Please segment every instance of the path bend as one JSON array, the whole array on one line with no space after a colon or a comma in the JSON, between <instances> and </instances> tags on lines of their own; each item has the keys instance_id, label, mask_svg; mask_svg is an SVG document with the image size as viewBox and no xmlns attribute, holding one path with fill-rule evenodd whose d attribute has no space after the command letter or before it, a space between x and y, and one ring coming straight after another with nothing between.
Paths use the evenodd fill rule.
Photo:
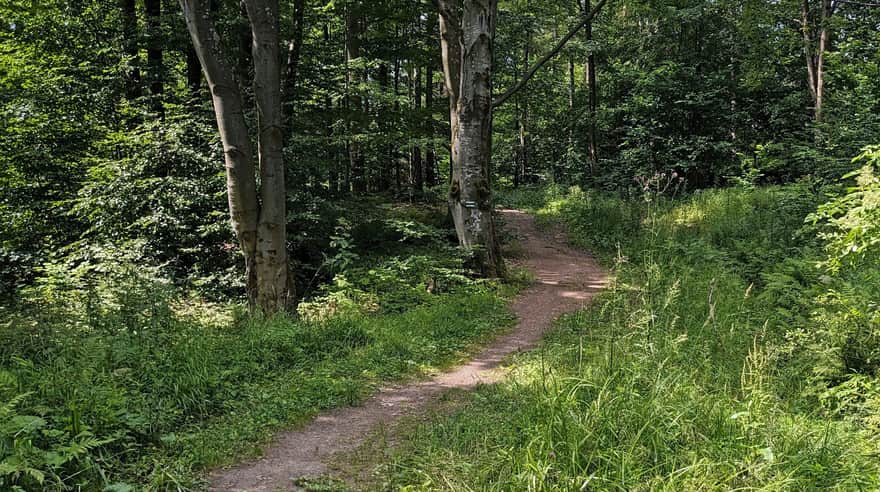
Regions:
<instances>
[{"instance_id":1,"label":"path bend","mask_svg":"<svg viewBox=\"0 0 880 492\"><path fill-rule=\"evenodd\" d=\"M534 285L522 292L510 307L518 317L517 327L492 342L468 362L425 381L384 387L361 406L339 408L319 415L303 428L279 433L262 458L210 473L210 490L221 492L275 492L281 490L296 490L293 481L299 478L320 476L328 473L328 464L335 454L354 450L365 441L372 431L425 408L443 393L451 389L470 389L478 384L497 382L504 374L496 369L509 355L535 347L555 319L561 315L582 308L607 282L607 274L589 254L567 246L563 236L538 230L533 216L515 210L500 210L507 227L516 233L523 245L523 257L515 262L533 272L537 279Z\"/></svg>"}]
</instances>

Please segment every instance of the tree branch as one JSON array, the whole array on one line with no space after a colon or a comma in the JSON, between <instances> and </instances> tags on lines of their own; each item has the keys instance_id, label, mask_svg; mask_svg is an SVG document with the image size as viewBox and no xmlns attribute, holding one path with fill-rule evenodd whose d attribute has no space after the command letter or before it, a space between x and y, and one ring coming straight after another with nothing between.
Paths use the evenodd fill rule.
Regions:
<instances>
[{"instance_id":1,"label":"tree branch","mask_svg":"<svg viewBox=\"0 0 880 492\"><path fill-rule=\"evenodd\" d=\"M559 53L566 44L597 15L607 1L608 0L600 0L583 18L579 24L557 43L555 47L536 63L532 69L527 72L519 82L492 103L492 108L494 109L500 106L526 85L527 82L548 62Z\"/></svg>"}]
</instances>

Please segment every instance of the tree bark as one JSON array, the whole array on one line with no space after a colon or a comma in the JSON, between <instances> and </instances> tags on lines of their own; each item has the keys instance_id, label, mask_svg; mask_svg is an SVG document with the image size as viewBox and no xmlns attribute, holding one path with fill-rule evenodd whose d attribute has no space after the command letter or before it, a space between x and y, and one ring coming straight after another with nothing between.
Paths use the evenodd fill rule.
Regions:
<instances>
[{"instance_id":1,"label":"tree bark","mask_svg":"<svg viewBox=\"0 0 880 492\"><path fill-rule=\"evenodd\" d=\"M223 53L219 35L210 17L206 0L180 0L186 23L213 99L215 114L225 156L230 219L245 258L246 285L250 305L269 313L284 309L292 298L287 261L284 172L281 151L282 133L281 122L277 0L247 0L253 31L253 52L255 60L255 90L259 119L259 155L261 185L258 197L252 146L243 111L242 94Z\"/></svg>"},{"instance_id":2,"label":"tree bark","mask_svg":"<svg viewBox=\"0 0 880 492\"><path fill-rule=\"evenodd\" d=\"M258 129L261 205L258 224L258 240L256 253L258 286L257 304L265 311L270 312L286 308L293 293L292 283L288 279L288 260L286 242L286 196L283 145L282 104L279 29L279 9L278 0L245 0L253 34L254 92L258 118Z\"/></svg>"},{"instance_id":3,"label":"tree bark","mask_svg":"<svg viewBox=\"0 0 880 492\"><path fill-rule=\"evenodd\" d=\"M492 62L498 0L438 0L441 20L441 43L446 84L450 102L452 173L452 181L449 197L449 204L460 245L473 250L475 263L483 275L490 277L503 276L505 270L494 226L490 170L492 106Z\"/></svg>"},{"instance_id":4,"label":"tree bark","mask_svg":"<svg viewBox=\"0 0 880 492\"><path fill-rule=\"evenodd\" d=\"M239 6L239 15L243 24L239 25L238 40L239 45L238 56L238 63L236 70L239 84L245 88L251 78L252 52L253 39L252 36L252 30L248 24L247 7L244 0L241 0ZM248 97L247 90L243 95L250 109L252 102Z\"/></svg>"}]
</instances>

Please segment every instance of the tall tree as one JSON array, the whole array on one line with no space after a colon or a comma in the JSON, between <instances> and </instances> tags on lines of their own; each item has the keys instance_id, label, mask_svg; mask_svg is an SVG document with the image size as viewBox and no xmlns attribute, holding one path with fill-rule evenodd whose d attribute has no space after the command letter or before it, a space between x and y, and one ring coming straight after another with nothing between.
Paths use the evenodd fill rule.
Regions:
<instances>
[{"instance_id":1,"label":"tall tree","mask_svg":"<svg viewBox=\"0 0 880 492\"><path fill-rule=\"evenodd\" d=\"M818 123L822 121L823 113L825 70L825 55L829 48L830 38L830 22L839 4L833 0L819 0L815 8L809 0L801 0L801 28L803 40L803 49L806 63L808 83L808 88L812 99L814 120Z\"/></svg>"},{"instance_id":2,"label":"tall tree","mask_svg":"<svg viewBox=\"0 0 880 492\"><path fill-rule=\"evenodd\" d=\"M414 195L419 196L424 192L424 180L423 165L420 142L411 148L411 184ZM413 106L417 114L421 111L422 97L422 92L421 79L422 70L420 66L414 67L415 77L411 79L412 83L413 97Z\"/></svg>"},{"instance_id":3,"label":"tall tree","mask_svg":"<svg viewBox=\"0 0 880 492\"><path fill-rule=\"evenodd\" d=\"M598 101L596 81L596 59L593 46L593 22L591 18L586 24L584 28L584 34L588 52L585 69L585 76L588 93L588 150L591 175L597 165L598 155L596 137L596 124L595 120ZM587 17L591 12L591 0L583 0L581 7L582 15Z\"/></svg>"},{"instance_id":4,"label":"tall tree","mask_svg":"<svg viewBox=\"0 0 880 492\"><path fill-rule=\"evenodd\" d=\"M356 1L346 5L345 18L346 27L345 54L347 72L348 94L348 101L350 114L357 114L359 118L363 108L363 100L360 94L360 84L362 71L351 65L361 58L361 37L363 33L364 24L359 5ZM356 138L350 138L348 144L351 187L353 192L363 192L367 191L366 160L361 142ZM357 125L351 125L352 133L357 129Z\"/></svg>"},{"instance_id":5,"label":"tall tree","mask_svg":"<svg viewBox=\"0 0 880 492\"><path fill-rule=\"evenodd\" d=\"M503 276L505 269L495 229L490 175L492 100L492 77L493 47L497 17L497 0L439 0L441 47L446 87L450 104L452 178L448 199L460 246L473 249L477 266L485 276Z\"/></svg>"},{"instance_id":6,"label":"tall tree","mask_svg":"<svg viewBox=\"0 0 880 492\"><path fill-rule=\"evenodd\" d=\"M244 0L253 37L254 83L255 100L258 114L258 146L260 185L258 190L252 145L243 112L242 93L227 62L219 34L212 20L205 0L180 0L186 23L212 95L217 123L225 155L230 218L244 255L248 296L251 304L269 313L287 308L294 294L290 278L286 242L286 211L284 169L282 153L283 137L281 103L281 80L278 25L278 0Z\"/></svg>"},{"instance_id":7,"label":"tall tree","mask_svg":"<svg viewBox=\"0 0 880 492\"><path fill-rule=\"evenodd\" d=\"M425 130L429 142L426 148L425 165L425 182L427 186L432 187L437 185L436 170L436 156L433 141L434 134L433 115L432 109L434 104L434 86L433 82L434 76L432 62L430 59L426 67L425 100L426 113Z\"/></svg>"}]
</instances>

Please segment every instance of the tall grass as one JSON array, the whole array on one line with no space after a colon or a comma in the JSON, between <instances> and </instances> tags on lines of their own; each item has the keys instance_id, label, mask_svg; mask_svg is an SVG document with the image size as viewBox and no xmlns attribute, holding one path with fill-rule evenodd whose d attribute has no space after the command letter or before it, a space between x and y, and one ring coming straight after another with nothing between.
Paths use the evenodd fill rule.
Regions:
<instances>
[{"instance_id":1,"label":"tall grass","mask_svg":"<svg viewBox=\"0 0 880 492\"><path fill-rule=\"evenodd\" d=\"M438 415L426 423L413 425L387 462L379 466L367 488L438 490L870 490L880 487L877 435L863 421L832 413L815 399L803 366L817 367L817 359L796 359L787 348L794 324L809 321L810 303L792 304L788 295L809 299L809 286L819 276L812 259L819 247L803 227L804 217L815 208L821 197L806 186L752 190L730 189L704 192L678 201L654 195L632 200L576 191L531 205L545 220L565 223L577 244L602 252L602 259L614 268L614 280L589 309L562 318L539 352L521 357L514 374L506 383L481 389L450 415Z\"/></svg>"},{"instance_id":2,"label":"tall grass","mask_svg":"<svg viewBox=\"0 0 880 492\"><path fill-rule=\"evenodd\" d=\"M179 292L155 270L138 265L99 264L89 269L48 266L45 277L27 294L29 302L0 308L0 490L65 491L202 490L205 469L255 454L275 430L300 424L321 410L359 402L384 381L411 378L459 360L483 340L510 324L510 316L504 300L511 288L471 278L453 248L442 246L446 232L424 221L435 216L394 216L392 211L359 227L369 231L370 245L342 227L336 247L327 251L327 269L336 281L314 289L307 317L274 316L270 318L249 316L233 304L208 304Z\"/></svg>"}]
</instances>

